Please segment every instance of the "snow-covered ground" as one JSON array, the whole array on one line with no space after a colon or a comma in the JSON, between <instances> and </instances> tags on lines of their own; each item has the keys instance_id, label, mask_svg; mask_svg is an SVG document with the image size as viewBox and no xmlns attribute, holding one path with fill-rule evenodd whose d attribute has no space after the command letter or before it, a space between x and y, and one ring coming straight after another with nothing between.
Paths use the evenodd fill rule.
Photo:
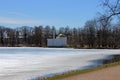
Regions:
<instances>
[{"instance_id":1,"label":"snow-covered ground","mask_svg":"<svg viewBox=\"0 0 120 80\"><path fill-rule=\"evenodd\" d=\"M58 48L32 48L28 47L28 48L23 47L17 48L17 47L12 48L4 47L5 48L0 48L0 80L28 80L36 77L41 76L52 73L62 72L77 69L82 69L86 66L94 65L94 66L99 64L92 62L93 61L98 59L102 59L110 55L115 54L120 54L120 49L115 49L117 50L111 49L112 50L104 49L76 49Z\"/></svg>"}]
</instances>

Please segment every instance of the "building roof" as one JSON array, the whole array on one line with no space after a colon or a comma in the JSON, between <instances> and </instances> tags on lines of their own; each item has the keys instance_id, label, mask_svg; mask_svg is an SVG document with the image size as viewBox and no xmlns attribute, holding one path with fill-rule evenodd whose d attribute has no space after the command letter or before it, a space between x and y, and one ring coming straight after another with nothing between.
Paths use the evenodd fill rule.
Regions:
<instances>
[{"instance_id":1,"label":"building roof","mask_svg":"<svg viewBox=\"0 0 120 80\"><path fill-rule=\"evenodd\" d=\"M65 37L65 35L64 34L60 34L56 37Z\"/></svg>"}]
</instances>

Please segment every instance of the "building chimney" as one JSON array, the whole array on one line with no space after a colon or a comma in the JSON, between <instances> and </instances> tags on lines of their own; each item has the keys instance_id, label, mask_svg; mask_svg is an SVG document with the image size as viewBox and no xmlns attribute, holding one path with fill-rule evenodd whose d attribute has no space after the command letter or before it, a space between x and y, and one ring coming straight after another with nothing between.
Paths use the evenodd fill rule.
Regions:
<instances>
[{"instance_id":1,"label":"building chimney","mask_svg":"<svg viewBox=\"0 0 120 80\"><path fill-rule=\"evenodd\" d=\"M55 33L55 28L53 26L53 39L55 39L55 35L56 31Z\"/></svg>"}]
</instances>

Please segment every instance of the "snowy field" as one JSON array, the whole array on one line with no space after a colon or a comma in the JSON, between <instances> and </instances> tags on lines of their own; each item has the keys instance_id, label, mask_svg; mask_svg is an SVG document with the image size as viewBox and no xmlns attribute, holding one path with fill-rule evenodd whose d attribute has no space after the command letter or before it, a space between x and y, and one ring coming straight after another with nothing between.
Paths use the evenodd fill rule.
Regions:
<instances>
[{"instance_id":1,"label":"snowy field","mask_svg":"<svg viewBox=\"0 0 120 80\"><path fill-rule=\"evenodd\" d=\"M120 54L120 49L113 50L112 48L111 50L105 49L75 49L57 48L26 48L22 47L18 48L13 48L3 47L5 48L0 48L0 80L29 80L37 77L40 76L46 75L52 73L56 73L61 72L78 69L83 69L87 66L95 66L100 64L94 62L94 60L103 59L110 55L115 54Z\"/></svg>"}]
</instances>

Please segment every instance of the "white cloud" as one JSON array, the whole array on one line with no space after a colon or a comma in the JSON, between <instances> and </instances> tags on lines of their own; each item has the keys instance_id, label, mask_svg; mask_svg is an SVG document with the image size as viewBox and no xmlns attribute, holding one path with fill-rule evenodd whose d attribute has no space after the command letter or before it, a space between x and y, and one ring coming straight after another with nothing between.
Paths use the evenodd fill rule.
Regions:
<instances>
[{"instance_id":1,"label":"white cloud","mask_svg":"<svg viewBox=\"0 0 120 80\"><path fill-rule=\"evenodd\" d=\"M40 24L44 24L45 22L44 21L36 20L25 19L21 20L23 19L18 19L10 18L0 17L0 23L5 24L36 24L34 25Z\"/></svg>"},{"instance_id":2,"label":"white cloud","mask_svg":"<svg viewBox=\"0 0 120 80\"><path fill-rule=\"evenodd\" d=\"M9 15L12 15L20 17L33 18L29 15L27 15L23 13L17 12L8 12Z\"/></svg>"},{"instance_id":3,"label":"white cloud","mask_svg":"<svg viewBox=\"0 0 120 80\"><path fill-rule=\"evenodd\" d=\"M35 16L31 16L31 15L19 12L11 11L8 11L4 12L5 14L0 15L0 24L7 25L56 25L54 24L58 23L62 21L55 19L44 19L40 20L37 16L33 15Z\"/></svg>"}]
</instances>

